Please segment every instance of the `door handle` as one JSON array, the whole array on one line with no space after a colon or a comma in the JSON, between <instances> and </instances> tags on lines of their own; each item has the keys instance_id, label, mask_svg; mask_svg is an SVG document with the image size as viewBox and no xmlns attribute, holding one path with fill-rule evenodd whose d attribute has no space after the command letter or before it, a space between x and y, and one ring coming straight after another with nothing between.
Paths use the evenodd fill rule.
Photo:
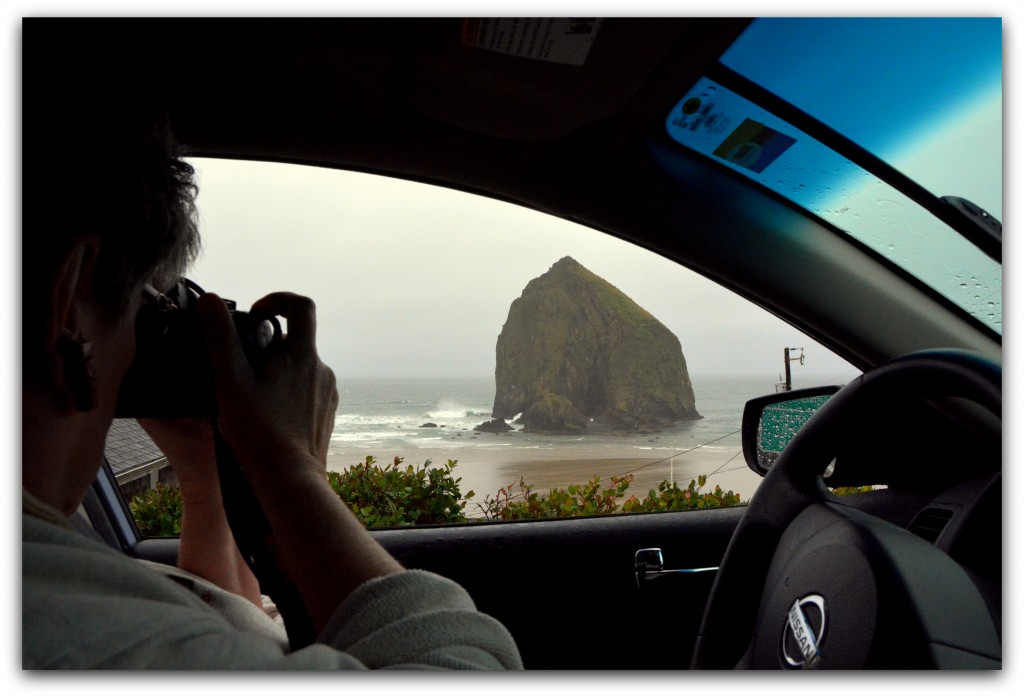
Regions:
<instances>
[{"instance_id":1,"label":"door handle","mask_svg":"<svg viewBox=\"0 0 1024 697\"><path fill-rule=\"evenodd\" d=\"M634 559L634 567L638 588L648 582L671 575L716 572L719 567L709 567L678 569L664 569L664 561L661 548L644 548L636 551Z\"/></svg>"}]
</instances>

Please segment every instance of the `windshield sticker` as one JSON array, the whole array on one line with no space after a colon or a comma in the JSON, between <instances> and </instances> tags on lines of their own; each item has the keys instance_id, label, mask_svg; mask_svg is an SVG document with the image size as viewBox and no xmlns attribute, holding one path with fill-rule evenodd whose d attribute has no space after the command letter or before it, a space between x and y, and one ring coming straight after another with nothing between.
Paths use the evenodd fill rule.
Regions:
<instances>
[{"instance_id":1,"label":"windshield sticker","mask_svg":"<svg viewBox=\"0 0 1024 697\"><path fill-rule=\"evenodd\" d=\"M483 18L463 20L462 46L482 49L529 59L580 66L585 63L602 22L600 18Z\"/></svg>"},{"instance_id":2,"label":"windshield sticker","mask_svg":"<svg viewBox=\"0 0 1024 697\"><path fill-rule=\"evenodd\" d=\"M741 167L760 173L795 143L795 138L779 132L751 119L746 119L713 151L714 155Z\"/></svg>"},{"instance_id":3,"label":"windshield sticker","mask_svg":"<svg viewBox=\"0 0 1024 697\"><path fill-rule=\"evenodd\" d=\"M680 116L672 120L672 125L703 136L717 135L726 132L732 123L732 119L723 112L714 102L696 96L685 100L682 105Z\"/></svg>"}]
</instances>

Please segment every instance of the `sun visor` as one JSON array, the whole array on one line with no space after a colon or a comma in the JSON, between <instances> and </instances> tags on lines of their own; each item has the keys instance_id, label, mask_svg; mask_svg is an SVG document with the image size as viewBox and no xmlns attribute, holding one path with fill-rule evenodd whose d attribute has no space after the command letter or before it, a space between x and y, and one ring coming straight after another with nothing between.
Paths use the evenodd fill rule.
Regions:
<instances>
[{"instance_id":1,"label":"sun visor","mask_svg":"<svg viewBox=\"0 0 1024 697\"><path fill-rule=\"evenodd\" d=\"M430 27L433 35L416 37L413 81L409 98L422 115L485 134L524 141L554 139L567 135L581 126L616 114L666 55L688 23L653 19L616 19L499 18L493 19L465 19L458 23L439 23Z\"/></svg>"}]
</instances>

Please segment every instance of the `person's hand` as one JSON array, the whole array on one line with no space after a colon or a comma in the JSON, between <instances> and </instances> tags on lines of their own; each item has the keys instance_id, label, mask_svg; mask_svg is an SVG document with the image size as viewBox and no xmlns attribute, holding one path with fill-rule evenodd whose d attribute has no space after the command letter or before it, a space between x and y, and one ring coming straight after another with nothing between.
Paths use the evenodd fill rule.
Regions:
<instances>
[{"instance_id":1,"label":"person's hand","mask_svg":"<svg viewBox=\"0 0 1024 697\"><path fill-rule=\"evenodd\" d=\"M169 419L147 418L138 418L137 421L164 454L183 488L195 488L208 487L218 479L214 447L213 428L209 419L202 417L183 417Z\"/></svg>"},{"instance_id":2,"label":"person's hand","mask_svg":"<svg viewBox=\"0 0 1024 697\"><path fill-rule=\"evenodd\" d=\"M326 457L338 401L334 373L319 360L315 347L315 307L310 299L289 293L272 293L252 306L287 318L289 331L281 348L258 365L252 365L245 356L227 308L217 296L208 293L200 297L197 305L214 373L219 430L237 458L273 529L272 548L282 556L279 566L296 585L315 632L321 632L338 607L350 593L367 580L401 571L404 567L369 534L349 508L330 487L326 475Z\"/></svg>"},{"instance_id":3,"label":"person's hand","mask_svg":"<svg viewBox=\"0 0 1024 697\"><path fill-rule=\"evenodd\" d=\"M221 433L251 479L277 480L281 477L312 471L323 473L338 400L334 374L318 357L315 345L315 306L310 299L291 293L273 293L257 301L253 307L287 318L288 332L280 348L258 365L252 365L245 355L226 306L218 296L208 293L199 298L197 305L213 369Z\"/></svg>"}]
</instances>

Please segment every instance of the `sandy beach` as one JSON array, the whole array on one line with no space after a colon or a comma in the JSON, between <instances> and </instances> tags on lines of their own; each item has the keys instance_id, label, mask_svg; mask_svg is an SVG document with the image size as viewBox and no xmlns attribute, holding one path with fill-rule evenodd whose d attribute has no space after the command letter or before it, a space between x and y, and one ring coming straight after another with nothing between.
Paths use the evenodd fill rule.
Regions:
<instances>
[{"instance_id":1,"label":"sandy beach","mask_svg":"<svg viewBox=\"0 0 1024 697\"><path fill-rule=\"evenodd\" d=\"M597 474L603 483L610 483L611 476L632 473L635 477L628 492L642 498L661 481L674 479L682 488L703 473L710 473L704 490L710 491L717 485L737 493L746 501L762 479L748 469L741 454L730 460L734 453L696 451L658 462L659 458L613 457L590 457L576 449L568 447L545 454L546 458L522 459L523 450L505 451L487 448L463 448L452 450L420 448L386 454L374 453L381 464L389 462L397 455L404 458L405 464L421 465L428 459L435 465L442 464L450 458L458 461L454 474L463 479L460 484L463 494L474 491L473 501L483 501L485 495L494 496L501 487L518 483L520 476L542 494L553 487L589 481ZM337 450L328 455L328 469L338 471L363 461L368 453L352 450Z\"/></svg>"},{"instance_id":2,"label":"sandy beach","mask_svg":"<svg viewBox=\"0 0 1024 697\"><path fill-rule=\"evenodd\" d=\"M518 485L520 477L542 496L552 488L586 483L596 475L607 485L614 475L634 474L634 479L626 494L643 498L662 481L673 480L682 488L702 474L708 475L706 492L718 485L748 500L762 480L747 468L740 450L740 419L746 401L762 389L760 378L707 378L700 381L700 420L681 423L654 433L554 435L517 430L499 433L481 433L474 428L491 418L495 386L492 377L457 380L427 379L370 379L347 381L343 390L344 407L339 407L329 451L329 469L339 471L364 461L368 454L387 464L397 455L410 465L421 466L427 460L438 466L454 458L462 493L475 492L472 501L481 502L487 496L494 497L502 487Z\"/></svg>"}]
</instances>

